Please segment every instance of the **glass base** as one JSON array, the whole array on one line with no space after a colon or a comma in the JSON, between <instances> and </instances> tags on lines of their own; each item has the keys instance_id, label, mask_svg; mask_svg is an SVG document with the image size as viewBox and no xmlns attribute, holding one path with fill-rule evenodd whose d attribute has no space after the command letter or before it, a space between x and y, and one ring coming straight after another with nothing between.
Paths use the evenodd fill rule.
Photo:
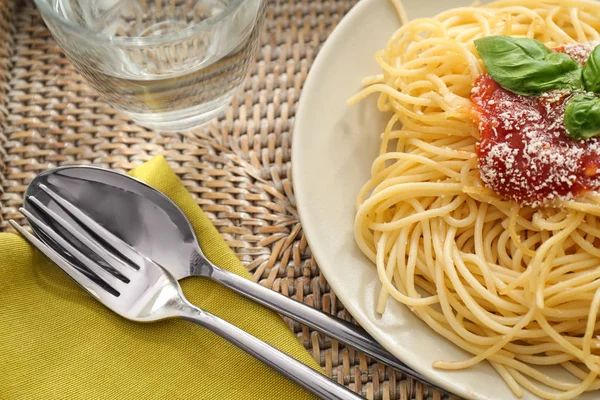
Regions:
<instances>
[{"instance_id":1,"label":"glass base","mask_svg":"<svg viewBox=\"0 0 600 400\"><path fill-rule=\"evenodd\" d=\"M126 113L138 124L142 126L156 131L177 132L188 130L204 126L230 105L233 98L233 94L229 94L211 102L180 110L161 113Z\"/></svg>"}]
</instances>

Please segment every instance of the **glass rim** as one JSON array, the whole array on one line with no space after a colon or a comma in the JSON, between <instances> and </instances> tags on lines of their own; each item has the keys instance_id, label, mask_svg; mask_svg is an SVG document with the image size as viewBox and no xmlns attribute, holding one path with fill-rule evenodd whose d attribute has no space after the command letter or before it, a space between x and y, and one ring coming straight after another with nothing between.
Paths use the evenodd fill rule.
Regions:
<instances>
[{"instance_id":1,"label":"glass rim","mask_svg":"<svg viewBox=\"0 0 600 400\"><path fill-rule=\"evenodd\" d=\"M51 19L52 21L73 32L88 39L92 39L114 45L133 46L138 47L159 45L186 39L200 32L205 28L222 20L231 14L234 10L238 9L241 4L248 0L232 0L223 11L218 14L205 19L195 24L189 26L178 32L170 33L163 36L133 37L109 36L103 35L73 23L60 16L50 7L50 3L46 0L33 0L43 17ZM265 0L258 0L261 2Z\"/></svg>"}]
</instances>

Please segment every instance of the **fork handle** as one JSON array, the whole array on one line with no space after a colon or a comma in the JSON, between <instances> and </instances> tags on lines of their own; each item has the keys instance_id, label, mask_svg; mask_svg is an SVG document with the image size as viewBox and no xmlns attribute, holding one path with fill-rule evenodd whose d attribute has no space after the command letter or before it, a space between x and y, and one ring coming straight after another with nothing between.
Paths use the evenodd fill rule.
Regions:
<instances>
[{"instance_id":1,"label":"fork handle","mask_svg":"<svg viewBox=\"0 0 600 400\"><path fill-rule=\"evenodd\" d=\"M213 265L212 279L219 282L230 289L282 314L333 338L366 354L376 360L394 368L418 380L431 385L424 377L403 363L382 347L364 330L360 327L309 306L221 268ZM440 391L445 391L439 388Z\"/></svg>"},{"instance_id":2,"label":"fork handle","mask_svg":"<svg viewBox=\"0 0 600 400\"><path fill-rule=\"evenodd\" d=\"M327 400L359 400L363 398L347 388L336 383L324 375L289 356L245 331L216 316L189 304L184 304L179 310L178 314L183 318L207 328L271 367L275 370L321 398Z\"/></svg>"}]
</instances>

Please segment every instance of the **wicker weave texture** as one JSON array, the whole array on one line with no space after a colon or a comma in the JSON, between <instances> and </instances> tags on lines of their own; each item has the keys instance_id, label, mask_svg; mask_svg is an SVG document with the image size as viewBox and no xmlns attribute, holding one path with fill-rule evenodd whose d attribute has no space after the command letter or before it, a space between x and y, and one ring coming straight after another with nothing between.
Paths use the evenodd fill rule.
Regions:
<instances>
[{"instance_id":1,"label":"wicker weave texture","mask_svg":"<svg viewBox=\"0 0 600 400\"><path fill-rule=\"evenodd\" d=\"M291 142L295 114L302 87L310 67L320 47L340 20L354 4L356 0L274 0L269 3L266 24L259 53L243 88L230 108L207 128L183 133L154 132L138 126L105 103L77 74L55 43L31 1L0 0L0 229L9 230L6 221L11 218L21 219L18 209L27 185L37 174L51 167L76 164L91 164L126 171L162 152L183 182L257 281L266 286L318 308L345 318L350 318L322 275L309 249L298 218L291 180ZM439 393L317 333L290 321L290 326L301 341L330 376L370 399L443 399Z\"/></svg>"}]
</instances>

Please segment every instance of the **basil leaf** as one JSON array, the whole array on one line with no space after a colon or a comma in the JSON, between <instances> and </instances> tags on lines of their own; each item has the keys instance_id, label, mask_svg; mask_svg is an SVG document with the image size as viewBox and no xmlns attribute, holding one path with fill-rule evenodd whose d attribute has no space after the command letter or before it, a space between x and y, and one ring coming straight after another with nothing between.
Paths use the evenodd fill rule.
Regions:
<instances>
[{"instance_id":1,"label":"basil leaf","mask_svg":"<svg viewBox=\"0 0 600 400\"><path fill-rule=\"evenodd\" d=\"M583 89L582 69L579 63L567 54L554 52L537 40L526 38L516 38L504 36L490 36L474 41L476 48L485 65L490 76L503 88L517 94L526 95L533 95L556 89Z\"/></svg>"},{"instance_id":2,"label":"basil leaf","mask_svg":"<svg viewBox=\"0 0 600 400\"><path fill-rule=\"evenodd\" d=\"M592 92L596 93L600 93L600 46L596 46L590 55L586 63L583 68L583 79L585 86L586 90Z\"/></svg>"},{"instance_id":3,"label":"basil leaf","mask_svg":"<svg viewBox=\"0 0 600 400\"><path fill-rule=\"evenodd\" d=\"M600 98L590 94L577 94L567 101L565 109L564 119L565 127L567 131L567 135L570 139L577 140L588 139L592 137L600 135Z\"/></svg>"}]
</instances>

